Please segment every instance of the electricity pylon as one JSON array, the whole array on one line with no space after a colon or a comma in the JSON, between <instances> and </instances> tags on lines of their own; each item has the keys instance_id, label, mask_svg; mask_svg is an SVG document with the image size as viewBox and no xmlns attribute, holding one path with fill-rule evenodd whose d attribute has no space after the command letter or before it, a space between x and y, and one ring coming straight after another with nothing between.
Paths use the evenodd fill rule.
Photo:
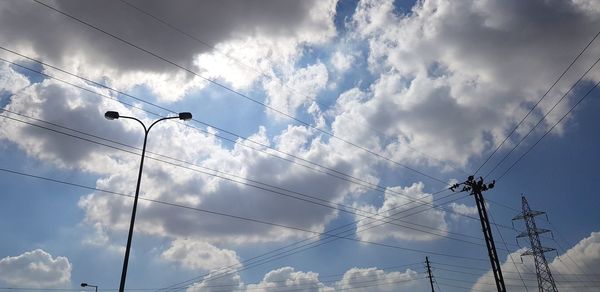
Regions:
<instances>
[{"instance_id":1,"label":"electricity pylon","mask_svg":"<svg viewBox=\"0 0 600 292\"><path fill-rule=\"evenodd\" d=\"M469 192L474 196L476 203L484 236L493 273L495 280L496 287L498 292L506 292L506 289L502 273L499 259L493 238L491 226L489 222L488 216L484 199L482 193L494 187L495 181L486 185L481 176L477 181L473 176L469 176L465 182L455 184L449 188L453 191L464 191ZM461 189L458 188L462 185Z\"/></svg>"},{"instance_id":2,"label":"electricity pylon","mask_svg":"<svg viewBox=\"0 0 600 292\"><path fill-rule=\"evenodd\" d=\"M536 223L534 218L539 215L545 214L545 212L531 210L526 198L522 195L522 214L519 215L513 218L513 220L524 220L527 230L520 233L517 238L529 237L531 248L522 254L521 256L533 256L535 264L536 271L539 290L540 292L551 291L555 292L558 291L544 254L549 251L553 251L553 248L543 247L539 238L539 234L550 232L550 230L537 228Z\"/></svg>"}]
</instances>

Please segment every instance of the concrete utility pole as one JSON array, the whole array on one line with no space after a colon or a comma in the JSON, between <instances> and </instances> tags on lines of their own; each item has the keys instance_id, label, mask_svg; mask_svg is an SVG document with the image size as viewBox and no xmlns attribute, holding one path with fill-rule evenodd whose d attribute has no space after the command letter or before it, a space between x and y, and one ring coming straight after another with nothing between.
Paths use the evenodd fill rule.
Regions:
<instances>
[{"instance_id":1,"label":"concrete utility pole","mask_svg":"<svg viewBox=\"0 0 600 292\"><path fill-rule=\"evenodd\" d=\"M537 228L534 217L544 214L546 212L531 210L526 198L522 195L522 213L513 218L512 220L524 220L527 230L517 235L517 238L529 237L531 245L531 249L525 252L520 256L533 256L536 270L539 291L544 292L549 291L554 292L558 291L544 254L546 252L555 250L553 248L543 247L540 240L539 235L544 233L551 232L550 230Z\"/></svg>"},{"instance_id":2,"label":"concrete utility pole","mask_svg":"<svg viewBox=\"0 0 600 292\"><path fill-rule=\"evenodd\" d=\"M427 256L426 257L426 265L428 274L429 282L430 280L431 290L433 292L435 292L433 282L433 278L431 270L430 263Z\"/></svg>"},{"instance_id":3,"label":"concrete utility pole","mask_svg":"<svg viewBox=\"0 0 600 292\"><path fill-rule=\"evenodd\" d=\"M469 191L474 196L476 203L485 240L492 269L494 276L497 289L498 292L506 292L506 289L497 252L493 238L492 231L489 221L484 199L482 193L494 187L495 181L486 185L481 176L479 180L475 180L474 176L469 176L467 181L453 185L449 190L456 191ZM462 185L462 189L458 190L458 189Z\"/></svg>"}]
</instances>

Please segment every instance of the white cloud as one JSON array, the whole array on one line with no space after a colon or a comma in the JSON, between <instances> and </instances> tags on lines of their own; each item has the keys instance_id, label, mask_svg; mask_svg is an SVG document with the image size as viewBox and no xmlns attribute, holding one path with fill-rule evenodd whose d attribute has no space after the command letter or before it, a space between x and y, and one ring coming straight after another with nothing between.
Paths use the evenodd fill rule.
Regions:
<instances>
[{"instance_id":1,"label":"white cloud","mask_svg":"<svg viewBox=\"0 0 600 292\"><path fill-rule=\"evenodd\" d=\"M104 249L110 252L115 254L122 255L125 253L125 246L116 244L110 240L111 238L108 233L109 232L106 227L99 223L95 223L92 225L93 231L92 233L86 232L84 238L81 242L85 245Z\"/></svg>"},{"instance_id":2,"label":"white cloud","mask_svg":"<svg viewBox=\"0 0 600 292\"><path fill-rule=\"evenodd\" d=\"M294 47L306 44L317 44L325 42L335 35L333 20L336 1L303 1L296 3L283 3L279 1L265 0L252 3L241 3L237 1L185 1L175 5L167 5L161 1L131 1L131 3L186 32L198 41L184 35L120 2L105 4L80 5L69 1L55 1L49 4L62 10L183 67L202 74L213 69L195 62L198 55L212 51L219 44L244 38L260 38L287 39ZM189 91L203 87L206 83L172 65L74 21L36 3L5 2L0 5L0 36L11 44L11 48L31 55L88 77L100 79L123 89L145 84L164 101L180 100ZM278 51L277 42L265 46L266 51ZM22 21L25 19L37 19L33 22ZM245 49L237 46L236 51Z\"/></svg>"},{"instance_id":3,"label":"white cloud","mask_svg":"<svg viewBox=\"0 0 600 292\"><path fill-rule=\"evenodd\" d=\"M410 216L410 220L400 219L397 223L411 228L404 227L390 224L386 224L373 228L368 228L374 225L380 225L374 220L361 220L357 226L357 230L364 230L356 234L361 240L372 241L377 241L389 238L395 238L401 240L430 240L438 238L431 234L422 232L414 229L424 229L422 227L411 224L410 222L419 222L420 225L424 225L439 230L434 232L446 236L448 228L447 224L444 218L445 212L440 210L430 209ZM386 190L384 201L382 206L378 208L374 206L368 205L360 207L363 211L388 217L393 219L384 219L387 221L405 216L414 212L405 213L408 210L413 210L415 205L431 204L433 199L433 195L423 192L424 183L415 183L412 185L404 188L400 187L393 187ZM357 216L357 220L363 219ZM399 195L398 193L406 195Z\"/></svg>"},{"instance_id":4,"label":"white cloud","mask_svg":"<svg viewBox=\"0 0 600 292\"><path fill-rule=\"evenodd\" d=\"M417 281L421 278L418 272L408 269L404 272L396 271L386 271L375 268L352 268L346 271L341 278L334 280L323 281L319 279L319 274L314 272L309 272L297 271L292 267L287 266L267 272L263 278L259 283L251 284L244 284L241 280L238 273L234 271L229 271L229 273L214 273L204 278L204 280L191 286L187 290L188 292L201 291L219 291L223 292L234 291L255 291L262 292L291 291L318 292L326 292L344 290L377 292L398 291L399 287L403 291L413 291L421 284Z\"/></svg>"},{"instance_id":5,"label":"white cloud","mask_svg":"<svg viewBox=\"0 0 600 292\"><path fill-rule=\"evenodd\" d=\"M318 62L317 64L306 66L308 67L297 69L293 68L288 74L280 79L272 79L265 82L265 89L268 95L268 99L267 104L272 107L290 115L295 116L298 108L303 105L307 106L313 103L318 93L326 87L328 79L328 73L324 64ZM288 119L277 112L270 111L266 111L276 119Z\"/></svg>"},{"instance_id":6,"label":"white cloud","mask_svg":"<svg viewBox=\"0 0 600 292\"><path fill-rule=\"evenodd\" d=\"M0 281L12 286L39 288L55 288L66 287L70 284L72 267L67 258L62 256L55 257L41 249L36 249L14 257L9 256L5 257L0 260Z\"/></svg>"},{"instance_id":7,"label":"white cloud","mask_svg":"<svg viewBox=\"0 0 600 292\"><path fill-rule=\"evenodd\" d=\"M355 105L351 111L338 115L332 127L338 136L352 137L351 141L370 141L373 149L382 148L390 156L400 161L415 162L416 155L406 150L406 145L445 161L466 165L471 158L477 158L497 144L524 115L531 103L538 99L561 71L596 32L594 28L600 21L600 14L589 11L585 13L569 1L447 1L441 0L419 1L410 14L398 14L391 0L367 0L359 2L350 27L356 38L368 42L368 54L369 69L377 79L364 94L368 97ZM572 80L590 64L590 60L600 48L596 45L573 67L577 73L568 73L565 80ZM355 127L344 127L340 125L365 119L372 126L385 134L385 139L372 131L355 131ZM547 111L570 84L564 80L539 107ZM541 116L538 109L519 132L522 136L537 118ZM557 115L551 115L541 128L546 128L557 119ZM423 159L428 163L439 165L436 160ZM558 107L558 112L566 108L566 103ZM565 19L559 23L548 19ZM348 100L337 100L342 103Z\"/></svg>"},{"instance_id":8,"label":"white cloud","mask_svg":"<svg viewBox=\"0 0 600 292\"><path fill-rule=\"evenodd\" d=\"M464 215L477 215L478 211L476 206L466 206L468 205L452 202L453 203L449 204L450 208L454 211L452 212Z\"/></svg>"},{"instance_id":9,"label":"white cloud","mask_svg":"<svg viewBox=\"0 0 600 292\"><path fill-rule=\"evenodd\" d=\"M15 93L30 85L29 80L24 76L15 72L7 63L0 61L0 93L6 92L11 93Z\"/></svg>"},{"instance_id":10,"label":"white cloud","mask_svg":"<svg viewBox=\"0 0 600 292\"><path fill-rule=\"evenodd\" d=\"M451 163L466 164L493 146L524 113L527 105L536 98L598 26L598 15L588 2L530 1L420 1L411 14L403 15L394 10L393 0L361 1L348 29L351 41L367 47L370 76L358 78L360 83L372 77L374 82L342 92L331 109L320 109L314 101L330 82L339 82L325 64L343 71L362 57L331 48L336 31L332 23L335 1L302 1L290 5L276 1L248 7L221 1L205 4L216 9L193 9L191 1L177 6L147 1L147 7L204 35L219 51L209 50L162 27L142 21L130 27L132 11L107 7L83 6L61 1L53 2L62 8L90 20L199 71L205 76L227 82L237 89L266 92L268 104L296 115L304 106L322 128L327 126L338 136L399 161L420 167ZM70 70L126 90L143 84L165 102L184 99L194 91L203 89L206 83L175 70L59 17L53 17L45 8L27 3L0 3L0 36L29 54L57 63ZM319 207L147 159L142 184L142 196L170 202L319 231L338 215L335 210ZM360 195L367 190L242 147L245 141L225 146L219 140L172 122L165 122L153 129L148 150L190 161L197 165L295 190L339 204ZM6 108L133 145L141 145L141 128L132 121L107 121L102 118L104 110L115 110L150 121L153 117L49 80L30 86L25 77L5 68L8 72L2 89L15 93ZM98 176L96 187L132 194L139 157L79 141L1 119L0 135L34 158L61 168L79 169ZM181 238L205 238L204 248L220 253L211 247L299 239L309 234L188 211L174 212L168 207L141 201L135 231L173 240L171 251L187 248ZM290 125L278 133L259 125L251 138L283 151L377 184L383 167L395 167L339 140L326 137L307 127ZM113 234L127 231L132 201L94 192L81 198L78 205L85 211L85 223L100 231L97 238L107 243ZM431 240L433 236L388 225L359 235L363 239ZM432 210L418 214L418 222L447 231L443 211ZM387 192L382 207L366 203L364 210L391 215L387 210L409 201ZM431 203L432 198L420 183L402 182L409 187L392 188ZM312 47L333 53L330 60L305 61ZM116 12L113 22L103 23L102 12ZM473 213L473 208L458 204L451 206L458 212ZM55 28L62 33L40 32L38 25ZM432 155L444 162L422 157L410 148ZM202 24L215 19L215 32ZM112 93L82 84L93 90L115 97ZM141 31L152 31L152 38L145 38ZM239 59L243 66L223 54ZM32 17L15 19L12 14ZM565 91L566 85L561 83L558 91ZM33 23L22 19L37 19Z\"/></svg>"},{"instance_id":11,"label":"white cloud","mask_svg":"<svg viewBox=\"0 0 600 292\"><path fill-rule=\"evenodd\" d=\"M337 214L335 210L315 206L256 189L226 182L221 179L146 159L141 196L212 210L280 223L318 231ZM212 136L201 133L173 122L165 122L153 128L148 146L149 151L160 153L223 172L283 186L328 200L339 201L353 188L348 182L336 180L264 154L260 154L238 144L231 149L224 146ZM150 119L137 111L133 112L116 103L63 85L50 79L13 95L6 109L132 145L139 145L142 132L139 125L127 120L107 121L102 116L105 110L117 110L123 114ZM3 119L2 136L17 145L29 155L60 167L83 170L100 176L96 187L130 194L136 178L130 170L138 168L139 156L93 144L45 130ZM216 218L196 220L202 214L191 211L169 213L170 208L142 202L136 231L161 236L195 236L201 234L213 242L220 241L238 242L249 241L280 240L309 234L267 226L245 223L230 219ZM101 237L127 230L131 201L97 193L83 197L78 205L86 211L85 222L104 232ZM353 169L344 163L341 156L330 156L324 143L308 143L311 132L302 127L291 127L270 142L263 127L251 138L317 162L348 172ZM295 212L286 211L293 203ZM240 203L231 208L231 200ZM201 147L190 147L186 145L204 145ZM248 208L248 206L263 206L260 208Z\"/></svg>"},{"instance_id":12,"label":"white cloud","mask_svg":"<svg viewBox=\"0 0 600 292\"><path fill-rule=\"evenodd\" d=\"M394 271L396 272L388 272L375 268L352 268L345 273L341 281L336 282L335 288L363 292L372 291L378 291L382 292L389 291L398 291L398 289L402 289L401 291L413 289L417 283L414 281L421 277L419 277L418 273L408 268L405 272Z\"/></svg>"},{"instance_id":13,"label":"white cloud","mask_svg":"<svg viewBox=\"0 0 600 292\"><path fill-rule=\"evenodd\" d=\"M342 72L343 72L349 69L354 61L355 61L355 57L349 54L340 51L336 51L332 56L331 60L332 64L337 71Z\"/></svg>"},{"instance_id":14,"label":"white cloud","mask_svg":"<svg viewBox=\"0 0 600 292\"><path fill-rule=\"evenodd\" d=\"M219 273L212 273L206 276L202 282L196 283L192 285L185 290L188 292L198 292L202 291L211 292L244 291L244 285L239 274L235 272L220 271Z\"/></svg>"},{"instance_id":15,"label":"white cloud","mask_svg":"<svg viewBox=\"0 0 600 292\"><path fill-rule=\"evenodd\" d=\"M317 273L296 271L291 267L284 267L269 272L266 274L261 282L257 284L249 284L246 288L250 291L265 291L263 292L287 290L294 288L294 291L316 292L321 291L327 291L327 290L324 284L320 283Z\"/></svg>"},{"instance_id":16,"label":"white cloud","mask_svg":"<svg viewBox=\"0 0 600 292\"><path fill-rule=\"evenodd\" d=\"M222 179L152 160L149 152L145 163L141 195L150 198L318 231L323 231L326 223L337 215L337 211L292 199L247 186L231 183ZM341 202L348 193L356 191L357 187L346 181L338 180L242 146L242 140L231 148L223 145L214 137L168 120L153 128L148 144L148 151L163 154L198 165L185 164L184 166L206 172L208 168L237 176L230 179L245 181L244 177L284 187L326 200ZM52 80L45 80L28 87L13 96L6 108L12 111L127 144L140 146L143 131L137 123L127 120L108 121L102 117L105 110L118 110L121 114L139 117L147 123L154 118L126 108L118 103L64 85ZM30 156L58 167L85 171L98 177L97 188L131 194L137 177L133 175L139 164L139 156L109 148L2 118L1 136L15 144ZM172 208L141 201L136 228L136 232L172 238L201 236L212 243L228 242L232 243L278 241L311 235L303 232L212 216L192 211L172 212ZM270 140L263 126L250 138L273 147L348 173L358 172L368 168L365 163L362 168L354 168L344 161L346 153L331 154L328 145L318 140L311 141L312 131L305 127L292 126ZM118 232L125 232L128 228L131 200L98 193L83 196L78 204L85 212L85 222L98 231L95 238L104 240ZM41 125L80 136L82 134L36 122ZM110 96L110 92L87 86L89 88ZM126 148L135 153L140 150ZM99 142L98 138L86 137ZM31 122L26 118L13 116Z\"/></svg>"},{"instance_id":17,"label":"white cloud","mask_svg":"<svg viewBox=\"0 0 600 292\"><path fill-rule=\"evenodd\" d=\"M557 257L551 258L552 254L547 252L546 256L550 268L559 291L586 291L598 286L597 275L589 276L600 269L600 232L592 232L589 237L584 238L578 243L563 254ZM520 260L520 254L526 250L522 249L518 251L510 254L529 289L537 287L537 279L535 273L535 265L531 256L523 256L523 264ZM517 269L508 256L502 265L501 263L501 268L505 277L505 285L512 291L525 291L517 273ZM493 273L490 271L480 277L474 285L472 289L490 289L494 283Z\"/></svg>"},{"instance_id":18,"label":"white cloud","mask_svg":"<svg viewBox=\"0 0 600 292\"><path fill-rule=\"evenodd\" d=\"M92 134L97 134L102 129L123 133L125 132L115 130L124 128L116 123L111 123L99 117L103 117L103 110L114 109L126 114L130 112L122 105L72 87L66 87L61 83L50 80L44 80L43 82L32 85L11 96L11 102L6 105L5 109L27 116L47 121ZM100 146L91 144L81 147L85 142L41 128L3 118L0 122L4 125L0 130L0 136L14 142L30 156L53 163L59 167L72 168L78 168L89 172L103 173L110 169L115 169L118 164L116 160L123 159L126 155L119 154ZM56 127L19 116L6 113L11 117L48 128L62 130ZM122 141L133 141L126 135L119 135ZM103 94L109 95L109 93L102 90L94 89ZM70 134L75 134L73 131L65 130ZM107 155L112 153L116 156Z\"/></svg>"},{"instance_id":19,"label":"white cloud","mask_svg":"<svg viewBox=\"0 0 600 292\"><path fill-rule=\"evenodd\" d=\"M240 263L239 259L235 251L224 249L220 249L208 243L191 239L177 239L171 242L171 246L162 253L162 259L173 262L177 262L187 269L194 270L202 270L206 271L215 270L224 267L234 266L237 267Z\"/></svg>"}]
</instances>

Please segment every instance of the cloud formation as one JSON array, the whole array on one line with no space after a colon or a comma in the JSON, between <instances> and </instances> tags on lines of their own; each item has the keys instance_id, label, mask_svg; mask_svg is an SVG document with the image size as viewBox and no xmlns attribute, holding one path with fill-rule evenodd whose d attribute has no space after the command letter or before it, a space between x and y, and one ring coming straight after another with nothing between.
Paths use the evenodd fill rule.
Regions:
<instances>
[{"instance_id":1,"label":"cloud formation","mask_svg":"<svg viewBox=\"0 0 600 292\"><path fill-rule=\"evenodd\" d=\"M419 1L409 14L399 13L391 0L361 0L341 36L333 25L335 1L315 1L282 4L278 1L258 1L252 5L231 1L201 2L183 1L178 6L158 1L131 2L189 29L212 45L214 49L197 43L144 16L121 2L83 4L71 1L55 1L50 3L209 77L238 89L254 93L269 106L312 120L315 126L376 152L419 169L450 175L448 169L438 170L438 166L457 165L465 167L491 149L523 115L600 25L600 11L592 1ZM369 201L354 206L391 216L390 210L411 200L391 194L391 189L431 203L432 199L420 177L414 180L409 171L309 127L290 123L265 109L266 114L246 123L254 127L250 138L276 150L241 140L231 145L210 135L218 131L201 132L169 120L154 128L147 148L152 152L171 156L189 163L164 158L173 164L159 162L149 153L142 182L142 197L322 232L339 211L215 177L216 170L233 180L248 182L246 178L283 187L335 203L354 203L367 189L249 149L249 144L275 156L285 152L373 183L379 183L384 177L405 180L388 189L381 206ZM0 36L18 50L127 91L148 91L161 102L197 102L192 91L209 90L206 83L31 2L0 2ZM163 254L164 259L191 269L211 269L239 261L234 251L238 245L288 241L307 237L306 233L207 215L191 211L174 212L172 208L141 201L135 232L168 239L173 243ZM109 109L150 121L156 117L50 79L34 82L4 64L0 69L1 102L6 109L134 146L141 144L141 128L130 121L105 121L101 115ZM127 148L132 154L90 143L2 118L0 128L0 138L19 147L28 156L60 169L81 170L97 179L97 188L132 194L140 149ZM84 222L98 232L98 237L108 243L113 234L127 231L132 201L93 191L81 197L78 204L85 213ZM388 225L358 234L363 240L434 240L432 235ZM449 228L442 211L428 210L411 219L445 232ZM314 281L316 275L285 269L270 274L300 281ZM563 81L541 107L545 111L570 84ZM574 68L580 73L598 49L594 46ZM76 80L79 85L112 98L124 97ZM453 211L473 215L474 208L454 203ZM231 101L227 117L237 118L237 102ZM202 250L193 261L180 255L190 250ZM228 279L242 285L240 277ZM187 241L202 237L206 242ZM346 45L359 51L348 52ZM541 117L541 109L532 116Z\"/></svg>"},{"instance_id":2,"label":"cloud formation","mask_svg":"<svg viewBox=\"0 0 600 292\"><path fill-rule=\"evenodd\" d=\"M202 270L206 271L215 270L223 267L236 266L240 264L239 258L234 251L225 249L221 250L212 245L205 242L189 239L177 239L172 242L169 248L162 253L162 258L168 261L181 263L180 264L184 267L191 270Z\"/></svg>"},{"instance_id":3,"label":"cloud formation","mask_svg":"<svg viewBox=\"0 0 600 292\"><path fill-rule=\"evenodd\" d=\"M0 259L0 281L12 286L39 288L58 288L70 286L72 267L68 259L62 256L54 257L45 251L40 249L29 251L17 256L8 256Z\"/></svg>"},{"instance_id":4,"label":"cloud formation","mask_svg":"<svg viewBox=\"0 0 600 292\"><path fill-rule=\"evenodd\" d=\"M179 159L178 161L149 154L145 164L142 192L142 197L318 231L323 231L326 223L337 215L337 210L305 202L306 198L290 192L278 194L216 177L212 173L234 181L249 183L246 178L279 186L324 200L339 202L357 187L344 180L335 180L321 174L245 147L242 140L232 146L224 145L212 135L169 121L156 126L152 131L147 150ZM139 149L131 148L17 115L7 113L10 117L127 150L122 151L5 118L1 121L0 137L15 144L30 156L65 169L82 170L99 177L96 187L131 195L136 178L131 171L139 166ZM14 94L6 109L18 113L133 146L140 145L142 130L138 124L127 120L107 121L101 117L106 110L117 110L123 115L137 116L148 123L153 117L128 109L114 101L48 79L32 85ZM233 243L275 241L306 236L310 234L265 225L246 223L191 211L172 212L172 208L140 201L139 220L135 231L159 236L176 237L203 237L214 243ZM270 140L263 126L250 138L281 151L285 151L349 173L356 171L343 161L341 156L329 157L326 146L320 140L305 146L306 137L312 134L306 127L290 127ZM103 236L126 231L128 227L131 201L98 192L81 198L79 206L86 211L85 221ZM90 87L94 91L112 97L110 92ZM151 158L158 158L169 163L160 162ZM264 147L267 153L277 153ZM281 189L267 187L280 193ZM190 148L186 145L204 145ZM186 141L185 145L173 141Z\"/></svg>"},{"instance_id":5,"label":"cloud formation","mask_svg":"<svg viewBox=\"0 0 600 292\"><path fill-rule=\"evenodd\" d=\"M251 37L263 37L286 40L295 46L305 43L322 43L335 34L332 18L335 1L303 1L299 3L285 3L269 0L242 3L235 1L179 1L177 6L160 1L131 1L126 2L114 1L107 3L80 3L65 1L42 2L74 16L177 64L200 74L211 69L198 60L199 54L211 52L219 43ZM164 100L180 99L189 90L204 86L202 81L161 60L92 29L35 2L8 1L0 4L0 36L16 50L25 51L32 55L73 70L83 75L104 78L118 86L130 88L144 83ZM142 9L177 28L172 28L137 10Z\"/></svg>"},{"instance_id":6,"label":"cloud formation","mask_svg":"<svg viewBox=\"0 0 600 292\"><path fill-rule=\"evenodd\" d=\"M359 2L350 30L359 41L368 43L368 67L375 80L369 87L338 100L338 107L344 111L336 116L332 126L336 134L354 141L377 141L373 147L400 161L416 159L414 152L406 151L408 146L428 154L435 158L466 165L470 159L480 157L484 152L500 142L515 123L521 119L532 103L537 100L572 59L596 33L600 17L596 11L582 9L590 3L566 1L419 1L409 14L398 14L391 0L367 0ZM599 47L595 45L574 67L573 71L555 88L518 133L522 135L543 112L548 110L574 79L592 63ZM366 121L385 136L369 130L357 131L353 128L343 126L351 121ZM550 115L543 128L557 120L555 115ZM424 158L425 162L440 164L433 160ZM597 80L595 73L587 78ZM565 109L566 102L557 109Z\"/></svg>"},{"instance_id":7,"label":"cloud formation","mask_svg":"<svg viewBox=\"0 0 600 292\"><path fill-rule=\"evenodd\" d=\"M547 259L556 284L560 291L585 291L598 286L596 270L600 269L600 232L592 232L589 237L583 239L564 253L552 259L550 253L545 254ZM508 275L505 280L505 284L509 287L511 291L526 291L516 272L520 272L523 279L530 289L537 287L537 279L535 273L536 269L532 258L528 256L523 257L523 264L520 260L520 254L526 250L522 249L518 251L510 254L500 266L504 274ZM490 271L480 277L474 285L472 289L488 289L494 284L493 279L493 273ZM510 261L511 256L518 268Z\"/></svg>"},{"instance_id":8,"label":"cloud formation","mask_svg":"<svg viewBox=\"0 0 600 292\"><path fill-rule=\"evenodd\" d=\"M371 205L363 206L359 208L370 214L378 214L392 219L385 219L386 222L396 218L400 220L394 222L402 226L390 224L381 224L374 220L362 220L357 215L356 220L361 220L357 226L357 235L361 240L372 241L380 241L389 238L395 238L399 240L432 240L437 238L435 235L418 231L432 229L434 233L438 234L443 236L447 234L448 225L444 217L446 212L436 209L414 208L417 206L428 204L432 204L433 196L423 191L424 183L415 183L407 187L394 187L386 189L384 201L381 207L377 208ZM412 213L410 219L400 219ZM420 226L411 223L416 221ZM369 228L378 225L382 225L374 228ZM423 228L422 225L426 226L431 228Z\"/></svg>"},{"instance_id":9,"label":"cloud formation","mask_svg":"<svg viewBox=\"0 0 600 292\"><path fill-rule=\"evenodd\" d=\"M244 284L237 273L233 272L222 274L215 274L207 276L203 281L192 285L187 289L188 292L201 291L246 291L273 292L285 290L301 291L306 292L325 292L345 290L350 290L364 292L370 291L377 292L398 291L399 288L409 290L420 286L419 281L422 277L415 271L408 269L403 272L399 271L386 271L375 268L352 268L348 270L339 278L332 280L319 280L319 273L297 271L292 267L287 266L267 272L259 283L253 284Z\"/></svg>"}]
</instances>

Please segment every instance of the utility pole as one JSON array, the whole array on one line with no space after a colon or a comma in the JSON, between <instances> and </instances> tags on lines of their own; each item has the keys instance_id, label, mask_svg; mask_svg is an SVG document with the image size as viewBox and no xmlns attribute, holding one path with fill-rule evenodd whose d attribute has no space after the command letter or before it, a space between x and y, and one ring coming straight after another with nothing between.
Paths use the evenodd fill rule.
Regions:
<instances>
[{"instance_id":1,"label":"utility pole","mask_svg":"<svg viewBox=\"0 0 600 292\"><path fill-rule=\"evenodd\" d=\"M540 229L536 227L535 217L539 215L545 214L545 212L531 210L526 198L522 195L522 213L514 217L512 220L524 220L527 230L520 233L517 238L529 237L531 248L525 252L520 256L533 256L536 270L539 291L544 292L549 291L554 292L558 291L544 254L549 251L553 251L553 248L543 247L540 240L539 235L544 233L551 232L549 229Z\"/></svg>"},{"instance_id":2,"label":"utility pole","mask_svg":"<svg viewBox=\"0 0 600 292\"><path fill-rule=\"evenodd\" d=\"M430 263L427 256L426 257L426 265L428 274L429 282L430 280L431 290L433 292L435 292L433 282L433 278L431 270Z\"/></svg>"},{"instance_id":3,"label":"utility pole","mask_svg":"<svg viewBox=\"0 0 600 292\"><path fill-rule=\"evenodd\" d=\"M489 221L484 199L482 193L494 187L495 181L486 185L481 176L479 180L475 180L474 176L469 176L467 181L450 186L450 190L455 191L469 191L473 195L475 199L486 244L491 265L495 280L496 287L498 292L506 292L506 289L497 252L493 238L492 231ZM461 190L456 190L462 185L463 186Z\"/></svg>"}]
</instances>

